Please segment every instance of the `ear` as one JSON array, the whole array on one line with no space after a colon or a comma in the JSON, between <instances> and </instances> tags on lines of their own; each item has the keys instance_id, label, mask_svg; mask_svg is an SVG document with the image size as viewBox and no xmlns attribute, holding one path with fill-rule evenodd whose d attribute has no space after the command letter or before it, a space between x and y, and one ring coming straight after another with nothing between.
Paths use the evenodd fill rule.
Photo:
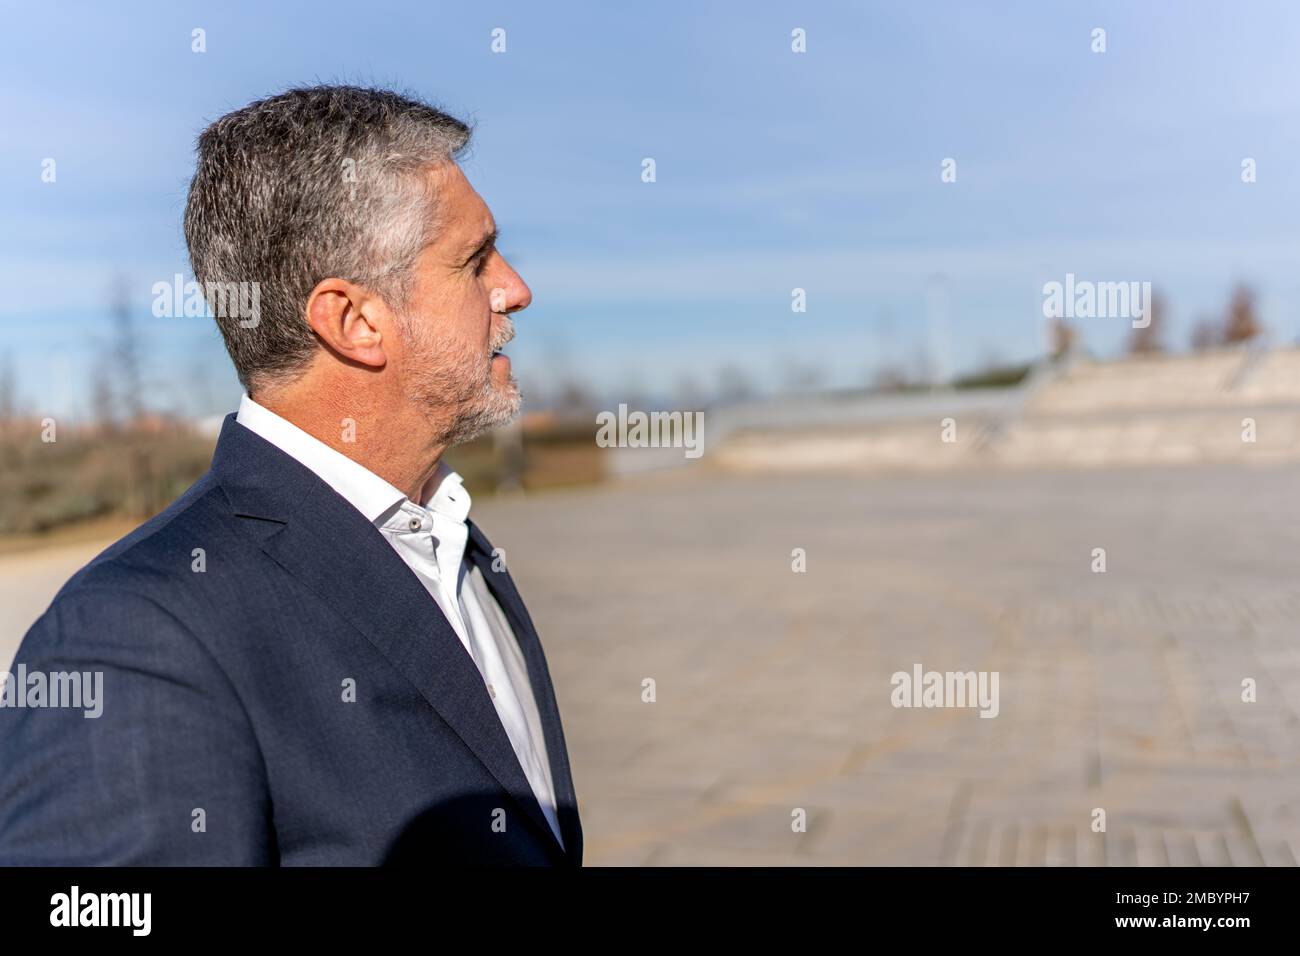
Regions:
<instances>
[{"instance_id":1,"label":"ear","mask_svg":"<svg viewBox=\"0 0 1300 956\"><path fill-rule=\"evenodd\" d=\"M378 368L386 364L382 328L391 327L391 316L384 302L362 287L338 278L328 278L318 283L309 295L306 307L307 322L326 346L338 356L363 365Z\"/></svg>"}]
</instances>

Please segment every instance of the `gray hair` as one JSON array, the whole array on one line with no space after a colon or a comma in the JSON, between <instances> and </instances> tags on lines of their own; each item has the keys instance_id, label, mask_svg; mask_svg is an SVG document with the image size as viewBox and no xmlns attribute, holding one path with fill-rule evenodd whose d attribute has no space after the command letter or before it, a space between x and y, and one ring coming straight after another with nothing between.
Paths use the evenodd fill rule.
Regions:
<instances>
[{"instance_id":1,"label":"gray hair","mask_svg":"<svg viewBox=\"0 0 1300 956\"><path fill-rule=\"evenodd\" d=\"M425 175L431 167L455 161L470 139L470 126L429 105L393 92L346 86L316 86L291 90L253 103L213 122L197 139L197 165L184 214L184 231L195 279L207 290L210 283L255 282L260 286L260 315L251 326L212 307L241 384L251 393L303 371L320 344L303 314L310 291L324 278L337 277L369 288L400 312L407 305L413 261L440 229L438 204Z\"/></svg>"}]
</instances>

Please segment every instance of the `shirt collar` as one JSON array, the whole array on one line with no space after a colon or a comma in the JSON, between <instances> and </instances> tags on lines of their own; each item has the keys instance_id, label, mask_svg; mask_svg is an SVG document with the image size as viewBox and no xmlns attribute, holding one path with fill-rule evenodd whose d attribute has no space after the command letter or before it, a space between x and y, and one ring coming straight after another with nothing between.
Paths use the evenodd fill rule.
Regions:
<instances>
[{"instance_id":1,"label":"shirt collar","mask_svg":"<svg viewBox=\"0 0 1300 956\"><path fill-rule=\"evenodd\" d=\"M426 509L457 521L466 521L471 503L470 497L463 485L463 478L440 459L435 472L425 489L431 489L422 505Z\"/></svg>"},{"instance_id":2,"label":"shirt collar","mask_svg":"<svg viewBox=\"0 0 1300 956\"><path fill-rule=\"evenodd\" d=\"M241 398L236 420L310 469L373 523L378 523L408 500L403 492L359 463L327 445L244 394ZM471 502L460 476L440 459L436 472L426 486L427 497L419 506L464 522Z\"/></svg>"}]
</instances>

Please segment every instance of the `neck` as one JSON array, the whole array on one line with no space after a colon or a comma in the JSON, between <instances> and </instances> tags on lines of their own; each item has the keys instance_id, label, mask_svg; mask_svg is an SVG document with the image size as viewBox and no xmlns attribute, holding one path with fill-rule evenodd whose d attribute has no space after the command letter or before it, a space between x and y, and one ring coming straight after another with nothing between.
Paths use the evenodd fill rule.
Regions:
<instances>
[{"instance_id":1,"label":"neck","mask_svg":"<svg viewBox=\"0 0 1300 956\"><path fill-rule=\"evenodd\" d=\"M384 402L365 395L364 390L345 390L351 392L345 400L343 391L330 389L285 388L274 392L260 391L250 397L263 406L390 483L414 502L423 503L425 489L436 471L446 448L431 431L428 421L404 401Z\"/></svg>"}]
</instances>

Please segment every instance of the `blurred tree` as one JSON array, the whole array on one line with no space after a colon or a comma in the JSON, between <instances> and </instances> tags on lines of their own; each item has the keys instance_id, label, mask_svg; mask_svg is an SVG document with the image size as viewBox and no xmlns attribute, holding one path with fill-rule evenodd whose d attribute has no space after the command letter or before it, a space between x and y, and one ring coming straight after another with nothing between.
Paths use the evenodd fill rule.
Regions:
<instances>
[{"instance_id":1,"label":"blurred tree","mask_svg":"<svg viewBox=\"0 0 1300 956\"><path fill-rule=\"evenodd\" d=\"M597 401L588 386L576 378L567 376L558 383L553 392L552 405L557 413L563 415L583 415L596 407Z\"/></svg>"},{"instance_id":2,"label":"blurred tree","mask_svg":"<svg viewBox=\"0 0 1300 956\"><path fill-rule=\"evenodd\" d=\"M743 401L752 397L754 393L753 388L746 373L738 366L731 363L721 368L718 374L719 387L717 397L720 402L732 402Z\"/></svg>"},{"instance_id":3,"label":"blurred tree","mask_svg":"<svg viewBox=\"0 0 1300 956\"><path fill-rule=\"evenodd\" d=\"M1154 293L1149 304L1149 321L1145 328L1134 328L1131 333L1128 346L1129 354L1140 355L1148 355L1161 353L1165 350L1162 339L1166 320L1165 299L1158 293Z\"/></svg>"},{"instance_id":4,"label":"blurred tree","mask_svg":"<svg viewBox=\"0 0 1300 956\"><path fill-rule=\"evenodd\" d=\"M693 374L689 372L683 372L677 376L673 387L675 403L682 409L701 409L706 403L706 397L703 389Z\"/></svg>"},{"instance_id":5,"label":"blurred tree","mask_svg":"<svg viewBox=\"0 0 1300 956\"><path fill-rule=\"evenodd\" d=\"M117 398L114 386L112 361L107 353L102 353L93 363L90 373L89 392L93 420L99 429L111 431L117 427L119 419L117 412Z\"/></svg>"},{"instance_id":6,"label":"blurred tree","mask_svg":"<svg viewBox=\"0 0 1300 956\"><path fill-rule=\"evenodd\" d=\"M810 390L817 385L821 377L820 371L816 363L811 361L804 361L791 353L782 357L780 363L779 374L786 391L798 392Z\"/></svg>"},{"instance_id":7,"label":"blurred tree","mask_svg":"<svg viewBox=\"0 0 1300 956\"><path fill-rule=\"evenodd\" d=\"M14 368L11 354L6 352L0 360L0 424L7 423L17 416L18 408L16 374Z\"/></svg>"},{"instance_id":8,"label":"blurred tree","mask_svg":"<svg viewBox=\"0 0 1300 956\"><path fill-rule=\"evenodd\" d=\"M970 373L956 377L952 383L953 387L959 389L1007 387L1021 383L1033 371L1034 363L1023 363L1021 364L987 364Z\"/></svg>"},{"instance_id":9,"label":"blurred tree","mask_svg":"<svg viewBox=\"0 0 1300 956\"><path fill-rule=\"evenodd\" d=\"M1233 293L1223 331L1223 344L1234 344L1248 341L1260 335L1263 330L1256 316L1253 293L1245 284L1238 284Z\"/></svg>"},{"instance_id":10,"label":"blurred tree","mask_svg":"<svg viewBox=\"0 0 1300 956\"><path fill-rule=\"evenodd\" d=\"M908 380L906 370L896 363L887 363L878 366L873 375L871 384L874 389L884 392L898 391L908 386Z\"/></svg>"},{"instance_id":11,"label":"blurred tree","mask_svg":"<svg viewBox=\"0 0 1300 956\"><path fill-rule=\"evenodd\" d=\"M1055 318L1050 326L1051 358L1056 359L1063 358L1074 351L1078 344L1078 337L1076 329L1062 318Z\"/></svg>"},{"instance_id":12,"label":"blurred tree","mask_svg":"<svg viewBox=\"0 0 1300 956\"><path fill-rule=\"evenodd\" d=\"M132 316L128 281L120 274L114 281L111 296L111 308L114 339L112 351L118 385L117 396L121 403L121 411L128 422L134 422L142 416L143 410L139 347Z\"/></svg>"}]
</instances>

